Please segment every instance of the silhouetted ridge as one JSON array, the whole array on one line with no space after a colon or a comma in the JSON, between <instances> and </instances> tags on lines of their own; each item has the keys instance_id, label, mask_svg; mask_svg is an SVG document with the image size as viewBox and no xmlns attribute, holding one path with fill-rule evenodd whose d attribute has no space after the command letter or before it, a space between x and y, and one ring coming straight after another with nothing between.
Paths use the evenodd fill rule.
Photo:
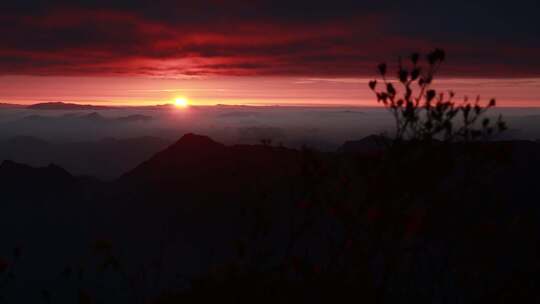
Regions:
<instances>
[{"instance_id":1,"label":"silhouetted ridge","mask_svg":"<svg viewBox=\"0 0 540 304\"><path fill-rule=\"evenodd\" d=\"M386 137L379 135L370 135L360 140L354 141L348 141L343 144L338 150L339 152L346 153L351 153L372 154L379 153L383 152L386 147L390 144L390 139Z\"/></svg>"},{"instance_id":2,"label":"silhouetted ridge","mask_svg":"<svg viewBox=\"0 0 540 304\"><path fill-rule=\"evenodd\" d=\"M39 192L32 192L37 190L41 191L56 192L61 192L67 190L75 181L72 175L62 168L56 165L51 164L46 167L36 168L26 165L17 163L12 161L7 160L0 163L0 182L4 190L8 190L13 191L22 190L26 191L19 194L28 195L39 195Z\"/></svg>"},{"instance_id":3,"label":"silhouetted ridge","mask_svg":"<svg viewBox=\"0 0 540 304\"><path fill-rule=\"evenodd\" d=\"M0 175L13 174L13 176L20 176L28 174L41 173L49 175L53 175L57 177L66 178L72 178L71 174L62 168L54 164L51 164L46 167L39 168L35 168L27 165L17 163L9 160L4 160L0 165Z\"/></svg>"},{"instance_id":4,"label":"silhouetted ridge","mask_svg":"<svg viewBox=\"0 0 540 304\"><path fill-rule=\"evenodd\" d=\"M214 141L208 137L192 134L186 134L175 143L151 158L137 167L131 172L127 173L123 178L133 180L150 180L163 181L175 179L186 179L203 174L209 170L214 170L218 169L217 163L221 162L220 157L224 155L225 146Z\"/></svg>"},{"instance_id":5,"label":"silhouetted ridge","mask_svg":"<svg viewBox=\"0 0 540 304\"><path fill-rule=\"evenodd\" d=\"M173 141L150 136L118 139L110 137L97 141L66 141L58 140L46 141L34 136L17 136L4 140L0 139L0 161L8 160L36 167L42 167L52 163L59 165L75 176L86 175L98 178L112 180L117 178L122 174L132 169L143 161L169 146Z\"/></svg>"},{"instance_id":6,"label":"silhouetted ridge","mask_svg":"<svg viewBox=\"0 0 540 304\"><path fill-rule=\"evenodd\" d=\"M78 104L59 102L49 102L47 103L40 103L28 106L27 109L40 110L99 110L110 109L110 107L104 106L99 106L84 104Z\"/></svg>"},{"instance_id":7,"label":"silhouetted ridge","mask_svg":"<svg viewBox=\"0 0 540 304\"><path fill-rule=\"evenodd\" d=\"M119 181L130 185L137 184L148 189L154 188L163 191L177 191L181 190L190 191L239 191L243 185L266 179L270 180L274 177L293 167L298 167L297 151L279 148L256 145L246 145L226 146L207 137L194 134L187 134L180 138L177 142L140 165L122 177Z\"/></svg>"},{"instance_id":8,"label":"silhouetted ridge","mask_svg":"<svg viewBox=\"0 0 540 304\"><path fill-rule=\"evenodd\" d=\"M200 148L221 147L223 147L223 145L214 141L210 138L206 136L194 134L192 133L188 133L181 137L171 148L196 148L194 147Z\"/></svg>"},{"instance_id":9,"label":"silhouetted ridge","mask_svg":"<svg viewBox=\"0 0 540 304\"><path fill-rule=\"evenodd\" d=\"M17 109L26 107L24 105L16 104L4 103L0 103L0 108L5 109Z\"/></svg>"}]
</instances>

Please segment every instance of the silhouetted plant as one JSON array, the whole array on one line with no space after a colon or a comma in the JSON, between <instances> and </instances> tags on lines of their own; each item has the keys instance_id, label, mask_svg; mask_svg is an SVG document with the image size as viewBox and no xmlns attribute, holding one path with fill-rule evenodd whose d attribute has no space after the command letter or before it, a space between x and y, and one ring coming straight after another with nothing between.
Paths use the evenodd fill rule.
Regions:
<instances>
[{"instance_id":1,"label":"silhouetted plant","mask_svg":"<svg viewBox=\"0 0 540 304\"><path fill-rule=\"evenodd\" d=\"M487 105L481 105L479 95L472 102L466 95L462 103L454 102L455 95L454 91L440 92L431 88L435 77L446 57L445 52L441 49L436 49L425 56L425 63L421 64L421 54L415 53L410 56L410 64L405 65L400 57L398 61L397 80L392 82L388 76L388 68L386 63L378 64L378 71L381 77L384 87L378 91L380 81L374 80L369 82L369 87L376 95L378 102L383 104L393 115L395 122L395 141L400 142L405 140L422 141L430 141L434 139L441 139L445 141L468 141L487 138L508 128L500 115L494 122L483 115L496 104L495 99L491 99ZM458 124L459 117L461 120Z\"/></svg>"}]
</instances>

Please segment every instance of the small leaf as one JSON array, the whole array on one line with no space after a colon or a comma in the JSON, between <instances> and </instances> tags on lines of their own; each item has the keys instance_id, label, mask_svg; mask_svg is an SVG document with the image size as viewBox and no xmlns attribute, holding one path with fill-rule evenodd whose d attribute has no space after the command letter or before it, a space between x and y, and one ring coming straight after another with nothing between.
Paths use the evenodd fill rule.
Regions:
<instances>
[{"instance_id":1,"label":"small leaf","mask_svg":"<svg viewBox=\"0 0 540 304\"><path fill-rule=\"evenodd\" d=\"M407 82L408 78L408 71L403 69L398 72L398 75L400 82L404 83Z\"/></svg>"},{"instance_id":2,"label":"small leaf","mask_svg":"<svg viewBox=\"0 0 540 304\"><path fill-rule=\"evenodd\" d=\"M414 65L416 65L418 62L419 58L419 54L417 53L413 53L411 56L411 60Z\"/></svg>"},{"instance_id":3,"label":"small leaf","mask_svg":"<svg viewBox=\"0 0 540 304\"><path fill-rule=\"evenodd\" d=\"M446 55L444 50L438 48L428 54L427 58L430 65L433 65L439 62L441 62L445 60Z\"/></svg>"},{"instance_id":4,"label":"small leaf","mask_svg":"<svg viewBox=\"0 0 540 304\"><path fill-rule=\"evenodd\" d=\"M434 90L428 90L426 94L426 100L429 102L431 102L436 95L436 91Z\"/></svg>"},{"instance_id":5,"label":"small leaf","mask_svg":"<svg viewBox=\"0 0 540 304\"><path fill-rule=\"evenodd\" d=\"M372 80L374 81L370 81L369 84L370 89L373 90L376 88L377 82L376 80Z\"/></svg>"},{"instance_id":6,"label":"small leaf","mask_svg":"<svg viewBox=\"0 0 540 304\"><path fill-rule=\"evenodd\" d=\"M387 67L386 63L382 63L378 65L378 69L380 74L383 76L385 76L387 71Z\"/></svg>"},{"instance_id":7,"label":"small leaf","mask_svg":"<svg viewBox=\"0 0 540 304\"><path fill-rule=\"evenodd\" d=\"M384 92L380 92L382 93L377 93L377 97L379 102L387 103L385 102L387 102L388 94Z\"/></svg>"},{"instance_id":8,"label":"small leaf","mask_svg":"<svg viewBox=\"0 0 540 304\"><path fill-rule=\"evenodd\" d=\"M392 96L396 94L396 91L394 87L391 83L388 83L387 85L387 89L388 95Z\"/></svg>"}]
</instances>

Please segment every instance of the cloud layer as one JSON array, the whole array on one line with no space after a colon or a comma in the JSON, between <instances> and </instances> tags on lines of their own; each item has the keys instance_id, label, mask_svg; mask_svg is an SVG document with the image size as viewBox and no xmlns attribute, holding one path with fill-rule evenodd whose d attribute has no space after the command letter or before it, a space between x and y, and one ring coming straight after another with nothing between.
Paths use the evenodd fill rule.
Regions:
<instances>
[{"instance_id":1,"label":"cloud layer","mask_svg":"<svg viewBox=\"0 0 540 304\"><path fill-rule=\"evenodd\" d=\"M0 69L3 74L50 75L120 75L169 77L173 78L207 75L275 75L315 76L326 75L346 76L371 75L375 63L417 50L426 51L435 47L444 47L450 54L450 63L445 73L451 75L507 77L540 76L540 59L536 55L540 50L538 17L534 16L536 1L514 1L510 4L452 2L443 4L427 4L415 0L398 3L394 1L294 1L280 2L263 0L137 1L54 1L22 0L16 2L0 4Z\"/></svg>"}]
</instances>

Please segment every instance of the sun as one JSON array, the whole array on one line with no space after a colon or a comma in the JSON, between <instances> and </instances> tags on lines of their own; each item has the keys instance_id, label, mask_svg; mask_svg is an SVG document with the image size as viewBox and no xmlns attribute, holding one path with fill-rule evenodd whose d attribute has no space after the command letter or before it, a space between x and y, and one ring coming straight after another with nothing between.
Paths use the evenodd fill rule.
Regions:
<instances>
[{"instance_id":1,"label":"sun","mask_svg":"<svg viewBox=\"0 0 540 304\"><path fill-rule=\"evenodd\" d=\"M184 108L188 106L189 104L189 103L188 99L184 98L176 98L175 101L175 106L180 108Z\"/></svg>"}]
</instances>

